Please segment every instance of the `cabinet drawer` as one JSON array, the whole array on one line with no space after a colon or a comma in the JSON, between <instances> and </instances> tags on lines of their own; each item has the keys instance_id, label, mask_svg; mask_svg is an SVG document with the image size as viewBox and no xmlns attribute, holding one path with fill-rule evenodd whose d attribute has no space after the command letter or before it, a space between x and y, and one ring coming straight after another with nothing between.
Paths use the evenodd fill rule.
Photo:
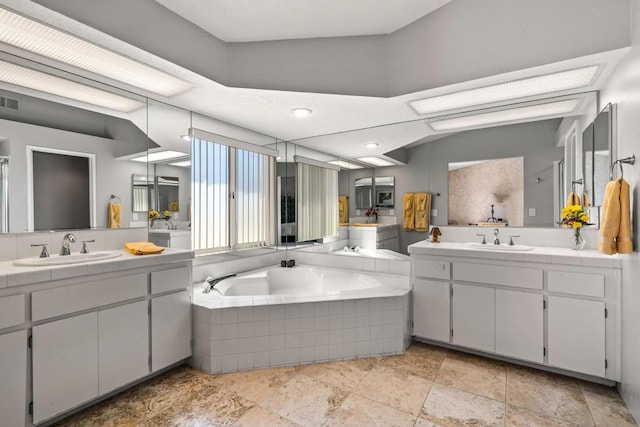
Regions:
<instances>
[{"instance_id":1,"label":"cabinet drawer","mask_svg":"<svg viewBox=\"0 0 640 427\"><path fill-rule=\"evenodd\" d=\"M448 262L429 260L416 257L414 260L414 275L417 277L421 277L434 278L448 280L450 279L451 264Z\"/></svg>"},{"instance_id":2,"label":"cabinet drawer","mask_svg":"<svg viewBox=\"0 0 640 427\"><path fill-rule=\"evenodd\" d=\"M35 321L71 313L144 296L147 294L147 275L142 273L133 275L108 279L82 284L34 292L32 296L32 319Z\"/></svg>"},{"instance_id":3,"label":"cabinet drawer","mask_svg":"<svg viewBox=\"0 0 640 427\"><path fill-rule=\"evenodd\" d=\"M469 263L453 262L453 279L459 281L464 281L532 289L543 289L543 270L531 268L504 266Z\"/></svg>"},{"instance_id":4,"label":"cabinet drawer","mask_svg":"<svg viewBox=\"0 0 640 427\"><path fill-rule=\"evenodd\" d=\"M151 292L154 294L176 290L182 290L186 289L189 283L189 277L187 269L184 267L174 269L152 272L151 275Z\"/></svg>"},{"instance_id":5,"label":"cabinet drawer","mask_svg":"<svg viewBox=\"0 0 640 427\"><path fill-rule=\"evenodd\" d=\"M25 322L25 295L16 295L14 296L0 298L0 329L6 328L19 325Z\"/></svg>"},{"instance_id":6,"label":"cabinet drawer","mask_svg":"<svg viewBox=\"0 0 640 427\"><path fill-rule=\"evenodd\" d=\"M552 271L547 271L547 284L549 292L555 292L575 295L604 298L604 275L572 272Z\"/></svg>"}]
</instances>

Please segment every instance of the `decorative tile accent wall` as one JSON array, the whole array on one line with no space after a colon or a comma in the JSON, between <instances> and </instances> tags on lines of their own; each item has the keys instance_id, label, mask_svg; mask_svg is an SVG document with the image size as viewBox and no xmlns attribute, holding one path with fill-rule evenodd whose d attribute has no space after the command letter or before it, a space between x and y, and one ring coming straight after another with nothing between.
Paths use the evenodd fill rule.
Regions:
<instances>
[{"instance_id":1,"label":"decorative tile accent wall","mask_svg":"<svg viewBox=\"0 0 640 427\"><path fill-rule=\"evenodd\" d=\"M211 309L193 305L193 318L194 349L192 363L195 368L211 373L218 373L368 357L399 354L403 353L410 343L410 317L409 292L404 296L317 302Z\"/></svg>"}]
</instances>

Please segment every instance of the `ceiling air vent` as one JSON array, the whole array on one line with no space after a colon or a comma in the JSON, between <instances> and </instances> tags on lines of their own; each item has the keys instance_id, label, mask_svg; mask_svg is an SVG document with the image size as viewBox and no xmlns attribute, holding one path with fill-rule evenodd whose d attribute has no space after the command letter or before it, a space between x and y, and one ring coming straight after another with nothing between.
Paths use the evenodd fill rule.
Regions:
<instances>
[{"instance_id":1,"label":"ceiling air vent","mask_svg":"<svg viewBox=\"0 0 640 427\"><path fill-rule=\"evenodd\" d=\"M19 100L2 96L0 96L0 108L1 108L18 111L19 109Z\"/></svg>"}]
</instances>

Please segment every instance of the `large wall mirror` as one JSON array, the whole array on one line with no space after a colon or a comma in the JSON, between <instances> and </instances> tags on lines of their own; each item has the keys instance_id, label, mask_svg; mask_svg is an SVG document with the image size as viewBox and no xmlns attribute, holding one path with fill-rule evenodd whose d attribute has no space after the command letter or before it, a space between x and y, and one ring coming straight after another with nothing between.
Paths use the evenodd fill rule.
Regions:
<instances>
[{"instance_id":1,"label":"large wall mirror","mask_svg":"<svg viewBox=\"0 0 640 427\"><path fill-rule=\"evenodd\" d=\"M122 215L119 227L128 227L135 221L132 209L131 175L147 176L146 162L134 162L132 158L146 156L148 146L147 131L147 98L9 55L0 53L0 60L10 62L17 66L36 70L98 92L94 105L5 83L0 83L0 95L6 108L0 108L0 156L2 160L0 194L0 217L1 231L13 233L66 229L103 228L108 227L108 209L114 195L122 203ZM112 98L122 103L109 107L101 105L103 99ZM53 193L56 188L68 190L60 194ZM70 190L73 186L78 193L72 196ZM71 195L71 200L64 200L67 195Z\"/></svg>"}]
</instances>

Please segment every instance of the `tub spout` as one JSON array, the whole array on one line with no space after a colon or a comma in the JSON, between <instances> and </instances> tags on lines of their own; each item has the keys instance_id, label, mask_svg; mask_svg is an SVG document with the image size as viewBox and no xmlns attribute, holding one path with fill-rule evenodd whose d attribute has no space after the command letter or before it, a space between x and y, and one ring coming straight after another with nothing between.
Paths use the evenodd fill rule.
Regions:
<instances>
[{"instance_id":1,"label":"tub spout","mask_svg":"<svg viewBox=\"0 0 640 427\"><path fill-rule=\"evenodd\" d=\"M206 278L202 285L202 289L203 293L209 293L217 284L226 279L237 276L235 275L237 274L230 274L215 278L214 278L210 276Z\"/></svg>"}]
</instances>

